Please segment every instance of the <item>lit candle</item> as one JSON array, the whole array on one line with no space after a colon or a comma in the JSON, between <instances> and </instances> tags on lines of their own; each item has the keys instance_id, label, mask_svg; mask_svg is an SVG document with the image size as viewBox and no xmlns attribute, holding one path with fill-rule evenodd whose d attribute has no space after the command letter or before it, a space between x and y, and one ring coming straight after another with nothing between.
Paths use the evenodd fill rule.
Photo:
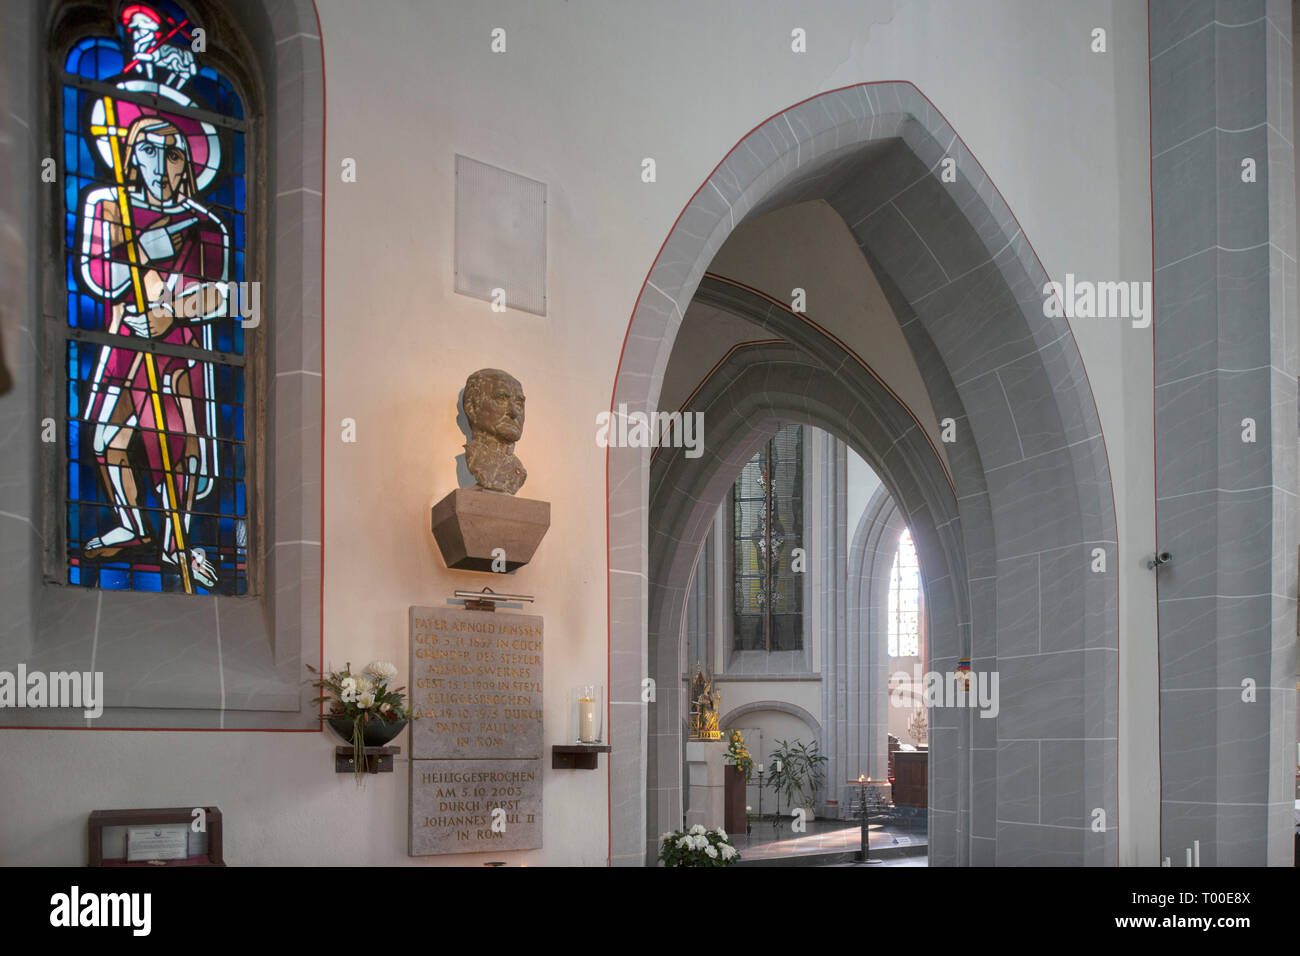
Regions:
<instances>
[{"instance_id":1,"label":"lit candle","mask_svg":"<svg viewBox=\"0 0 1300 956\"><path fill-rule=\"evenodd\" d=\"M579 697L579 740L583 743L595 743L599 741L596 731L596 702L594 697Z\"/></svg>"},{"instance_id":2,"label":"lit candle","mask_svg":"<svg viewBox=\"0 0 1300 956\"><path fill-rule=\"evenodd\" d=\"M865 780L864 775L860 774L858 783L859 781L860 785Z\"/></svg>"},{"instance_id":3,"label":"lit candle","mask_svg":"<svg viewBox=\"0 0 1300 956\"><path fill-rule=\"evenodd\" d=\"M774 771L778 774L782 772L782 762L780 759L776 759L774 765Z\"/></svg>"},{"instance_id":4,"label":"lit candle","mask_svg":"<svg viewBox=\"0 0 1300 956\"><path fill-rule=\"evenodd\" d=\"M760 764L757 765L757 772L761 774L764 772L764 765L760 763Z\"/></svg>"}]
</instances>

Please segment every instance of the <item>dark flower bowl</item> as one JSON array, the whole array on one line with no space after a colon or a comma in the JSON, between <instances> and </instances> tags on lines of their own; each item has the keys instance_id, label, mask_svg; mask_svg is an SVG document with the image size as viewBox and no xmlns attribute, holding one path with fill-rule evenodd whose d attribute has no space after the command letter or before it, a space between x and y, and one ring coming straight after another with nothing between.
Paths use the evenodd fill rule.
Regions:
<instances>
[{"instance_id":1,"label":"dark flower bowl","mask_svg":"<svg viewBox=\"0 0 1300 956\"><path fill-rule=\"evenodd\" d=\"M364 745L368 747L384 746L399 735L407 724L408 720L382 721L372 719L363 724ZM353 718L343 717L332 717L327 721L333 729L346 743L352 744L354 724Z\"/></svg>"}]
</instances>

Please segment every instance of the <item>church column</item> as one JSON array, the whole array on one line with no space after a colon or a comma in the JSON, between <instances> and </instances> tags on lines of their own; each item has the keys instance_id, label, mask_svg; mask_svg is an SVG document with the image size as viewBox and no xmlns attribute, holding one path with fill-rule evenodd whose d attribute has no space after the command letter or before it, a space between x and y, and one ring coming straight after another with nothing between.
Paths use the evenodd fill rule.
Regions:
<instances>
[{"instance_id":1,"label":"church column","mask_svg":"<svg viewBox=\"0 0 1300 956\"><path fill-rule=\"evenodd\" d=\"M1188 851L1199 844L1200 865L1291 865L1291 774L1295 764L1297 479L1296 294L1291 12L1286 0L1208 4L1154 0L1150 6L1157 519L1158 547L1173 557L1158 573L1161 811L1161 857L1185 866Z\"/></svg>"},{"instance_id":2,"label":"church column","mask_svg":"<svg viewBox=\"0 0 1300 956\"><path fill-rule=\"evenodd\" d=\"M819 813L838 815L836 810L825 805L826 800L839 800L847 761L847 729L851 724L851 713L859 702L846 696L845 677L846 650L851 642L847 630L847 446L832 435L818 431L821 442L821 468L816 473L818 534L812 540L819 542L818 554L820 565L817 596L821 626L821 664L822 733L821 752L828 757Z\"/></svg>"}]
</instances>

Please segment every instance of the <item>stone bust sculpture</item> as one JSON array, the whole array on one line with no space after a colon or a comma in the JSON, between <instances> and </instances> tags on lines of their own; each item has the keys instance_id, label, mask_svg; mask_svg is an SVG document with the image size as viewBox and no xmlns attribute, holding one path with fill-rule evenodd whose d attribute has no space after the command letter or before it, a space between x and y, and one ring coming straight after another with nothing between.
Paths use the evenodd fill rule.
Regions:
<instances>
[{"instance_id":1,"label":"stone bust sculpture","mask_svg":"<svg viewBox=\"0 0 1300 956\"><path fill-rule=\"evenodd\" d=\"M527 473L519 459L513 454L514 446L521 436L525 417L525 397L520 383L511 375L501 369L479 369L467 378L462 399L464 410L472 431L470 441L465 445L466 465L480 488L514 495L525 481Z\"/></svg>"}]
</instances>

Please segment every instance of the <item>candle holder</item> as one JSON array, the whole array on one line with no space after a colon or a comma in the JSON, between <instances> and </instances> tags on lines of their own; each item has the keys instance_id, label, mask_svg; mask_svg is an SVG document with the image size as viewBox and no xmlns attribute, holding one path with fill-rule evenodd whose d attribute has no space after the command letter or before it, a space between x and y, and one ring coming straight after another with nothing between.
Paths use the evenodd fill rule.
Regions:
<instances>
[{"instance_id":1,"label":"candle holder","mask_svg":"<svg viewBox=\"0 0 1300 956\"><path fill-rule=\"evenodd\" d=\"M860 850L856 862L864 864L879 864L883 862L880 858L870 858L869 829L869 808L874 801L875 791L871 778L860 775L857 784L860 789Z\"/></svg>"},{"instance_id":2,"label":"candle holder","mask_svg":"<svg viewBox=\"0 0 1300 956\"><path fill-rule=\"evenodd\" d=\"M570 693L570 738L573 743L579 745L604 745L604 686L597 684L585 684L572 687Z\"/></svg>"},{"instance_id":3,"label":"candle holder","mask_svg":"<svg viewBox=\"0 0 1300 956\"><path fill-rule=\"evenodd\" d=\"M780 807L781 803L781 784L783 781L782 773L783 769L782 761L778 759L773 761L772 768L772 782L776 795L776 809L773 820L773 824L774 830L779 832L782 822Z\"/></svg>"}]
</instances>

